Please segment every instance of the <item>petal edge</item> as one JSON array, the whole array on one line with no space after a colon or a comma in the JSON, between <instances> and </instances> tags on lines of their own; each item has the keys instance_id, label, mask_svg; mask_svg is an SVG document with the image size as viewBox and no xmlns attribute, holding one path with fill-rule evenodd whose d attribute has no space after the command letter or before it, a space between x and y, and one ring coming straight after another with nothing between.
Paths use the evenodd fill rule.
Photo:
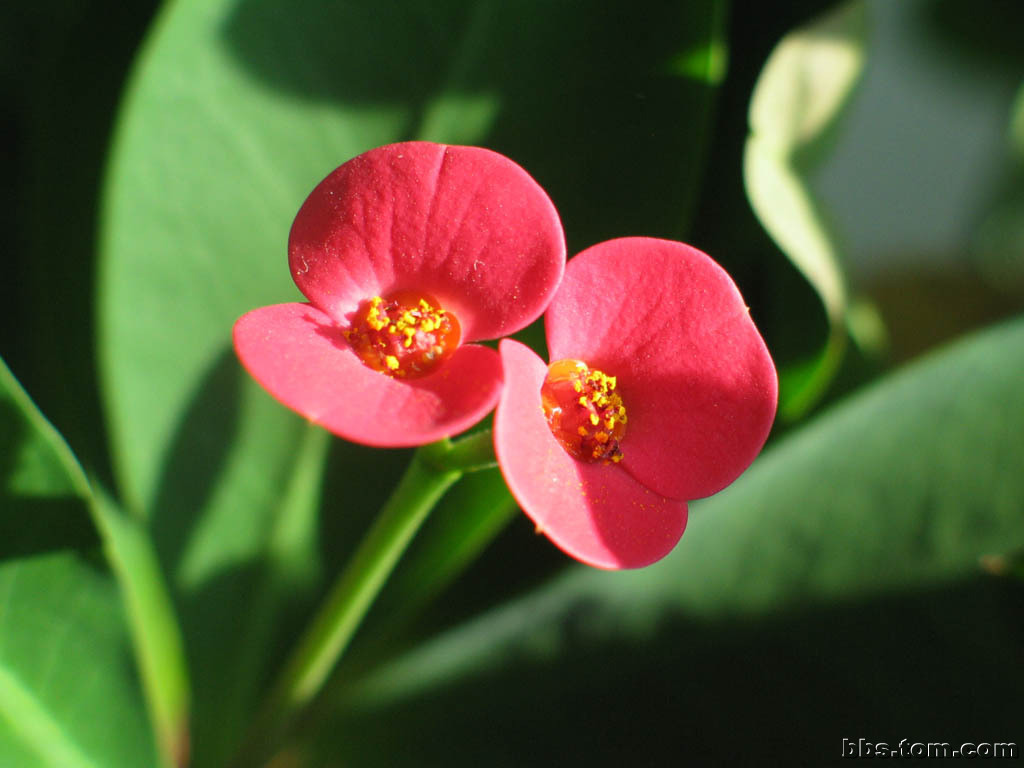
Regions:
<instances>
[{"instance_id":1,"label":"petal edge","mask_svg":"<svg viewBox=\"0 0 1024 768\"><path fill-rule=\"evenodd\" d=\"M565 263L565 239L557 212L546 193L526 171L506 157L487 149L417 142L381 146L345 162L319 183L298 211L289 236L289 266L297 286L313 304L340 322L363 300L402 289L430 293L458 317L466 342L495 338L520 330L542 314L560 281Z\"/></svg>"},{"instance_id":2,"label":"petal edge","mask_svg":"<svg viewBox=\"0 0 1024 768\"><path fill-rule=\"evenodd\" d=\"M236 351L244 367L275 399L315 423L352 442L381 447L405 447L425 444L454 435L471 427L494 408L500 393L502 378L500 358L494 350L476 345L461 346L437 372L423 378L407 381L395 379L367 368L348 346L333 320L310 304L292 303L263 307L247 313L235 323L233 334Z\"/></svg>"}]
</instances>

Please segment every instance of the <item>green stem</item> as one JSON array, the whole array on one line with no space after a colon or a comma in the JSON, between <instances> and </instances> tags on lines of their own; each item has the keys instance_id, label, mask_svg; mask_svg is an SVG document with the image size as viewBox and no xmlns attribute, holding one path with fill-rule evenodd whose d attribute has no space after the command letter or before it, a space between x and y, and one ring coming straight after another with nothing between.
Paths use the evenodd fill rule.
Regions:
<instances>
[{"instance_id":1,"label":"green stem","mask_svg":"<svg viewBox=\"0 0 1024 768\"><path fill-rule=\"evenodd\" d=\"M282 680L282 705L286 713L306 703L317 693L410 541L432 508L445 492L462 474L458 471L440 472L428 466L423 457L431 452L422 448L414 456L405 474L346 569L329 594L322 608L284 673Z\"/></svg>"},{"instance_id":2,"label":"green stem","mask_svg":"<svg viewBox=\"0 0 1024 768\"><path fill-rule=\"evenodd\" d=\"M424 456L434 468L441 471L456 470L462 472L471 472L497 466L493 445L493 438L490 429L485 429L459 439L455 443L445 440L433 445L437 449Z\"/></svg>"},{"instance_id":3,"label":"green stem","mask_svg":"<svg viewBox=\"0 0 1024 768\"><path fill-rule=\"evenodd\" d=\"M295 715L313 699L320 690L407 546L433 507L466 470L475 467L468 459L479 454L481 446L477 445L475 451L460 450L447 439L417 449L407 470L354 555L330 591L324 603L284 668L250 734L250 740L241 754L239 765L257 765L255 758L271 748Z\"/></svg>"}]
</instances>

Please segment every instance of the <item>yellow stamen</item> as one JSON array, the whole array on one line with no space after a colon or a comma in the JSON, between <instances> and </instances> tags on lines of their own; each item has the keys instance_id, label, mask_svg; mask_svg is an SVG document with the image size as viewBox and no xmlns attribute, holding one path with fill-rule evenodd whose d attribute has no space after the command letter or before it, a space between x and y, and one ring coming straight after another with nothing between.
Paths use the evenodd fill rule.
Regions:
<instances>
[{"instance_id":1,"label":"yellow stamen","mask_svg":"<svg viewBox=\"0 0 1024 768\"><path fill-rule=\"evenodd\" d=\"M351 328L343 333L345 337L362 360L373 369L398 378L414 378L427 375L458 346L460 329L455 317L436 305L436 300L406 291L393 294L387 298L376 296L367 301L361 313L357 313Z\"/></svg>"},{"instance_id":2,"label":"yellow stamen","mask_svg":"<svg viewBox=\"0 0 1024 768\"><path fill-rule=\"evenodd\" d=\"M622 452L619 445L625 435L626 407L617 391L618 379L596 369L591 369L581 361L566 359L551 364L541 390L542 407L553 434L570 455L582 461L610 464L621 461Z\"/></svg>"}]
</instances>

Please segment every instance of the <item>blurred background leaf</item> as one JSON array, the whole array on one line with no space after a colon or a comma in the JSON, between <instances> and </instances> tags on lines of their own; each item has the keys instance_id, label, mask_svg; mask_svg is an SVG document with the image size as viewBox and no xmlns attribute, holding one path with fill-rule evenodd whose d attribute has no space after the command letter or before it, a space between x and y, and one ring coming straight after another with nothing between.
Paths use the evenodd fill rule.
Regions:
<instances>
[{"instance_id":1,"label":"blurred background leaf","mask_svg":"<svg viewBox=\"0 0 1024 768\"><path fill-rule=\"evenodd\" d=\"M1024 283L1010 276L1019 269L1019 242L1012 237L1014 200L1021 200L1019 164L1008 140L1014 99L1024 71L1024 52L1008 31L1024 25L1024 5L996 4L986 14L975 14L969 4L947 0L910 0L900 3L866 0L870 34L863 76L829 144L827 152L806 179L842 249L845 271L852 294L874 303L885 327L890 361L901 362L958 335L1024 310Z\"/></svg>"},{"instance_id":2,"label":"blurred background leaf","mask_svg":"<svg viewBox=\"0 0 1024 768\"><path fill-rule=\"evenodd\" d=\"M691 525L676 551L656 566L632 573L608 573L578 567L525 597L456 626L340 694L339 720L320 732L322 753L312 764L508 765L578 763L655 765L680 754L742 760L757 744L774 754L813 754L817 765L839 757L842 738L889 740L941 732L943 740L1015 740L1023 714L1017 692L1024 681L1019 660L1024 628L1019 621L1023 585L981 574L980 557L1015 552L1024 544L1024 482L1016 460L1024 450L1024 394L1018 378L1024 367L1024 319L965 341L852 398L780 442L729 490L693 506Z\"/></svg>"}]
</instances>

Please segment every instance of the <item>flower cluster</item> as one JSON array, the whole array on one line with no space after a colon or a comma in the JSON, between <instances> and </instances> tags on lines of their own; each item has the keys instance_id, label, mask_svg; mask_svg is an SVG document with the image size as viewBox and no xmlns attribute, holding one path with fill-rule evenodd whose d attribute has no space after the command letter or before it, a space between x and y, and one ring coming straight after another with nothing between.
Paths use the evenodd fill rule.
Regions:
<instances>
[{"instance_id":1,"label":"flower cluster","mask_svg":"<svg viewBox=\"0 0 1024 768\"><path fill-rule=\"evenodd\" d=\"M777 382L772 360L733 281L710 257L685 244L648 238L624 238L595 245L565 264L564 236L554 206L533 179L508 159L484 149L415 142L377 148L342 165L317 186L298 212L288 243L292 277L308 301L252 310L235 324L234 343L245 368L278 400L342 437L374 446L405 446L429 443L467 429L496 407L493 445L505 480L523 510L555 545L582 562L605 568L640 567L662 558L678 542L687 521L687 501L713 494L733 481L753 460L765 442L776 412ZM497 351L471 342L504 337L537 319L544 311L550 366L523 344L503 338Z\"/></svg>"}]
</instances>

